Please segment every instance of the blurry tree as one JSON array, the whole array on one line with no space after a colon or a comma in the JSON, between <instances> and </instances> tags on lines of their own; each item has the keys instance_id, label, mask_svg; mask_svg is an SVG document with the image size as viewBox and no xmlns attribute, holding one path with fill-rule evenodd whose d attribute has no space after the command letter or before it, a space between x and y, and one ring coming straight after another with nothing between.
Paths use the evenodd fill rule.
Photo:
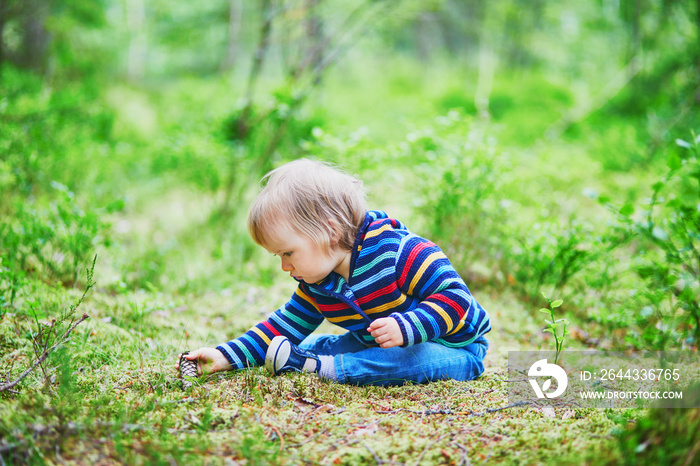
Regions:
<instances>
[{"instance_id":1,"label":"blurry tree","mask_svg":"<svg viewBox=\"0 0 700 466\"><path fill-rule=\"evenodd\" d=\"M234 66L239 50L238 41L240 40L239 36L241 28L241 22L243 11L243 7L242 0L229 0L229 17L226 52L221 65L221 70L228 70Z\"/></svg>"},{"instance_id":2,"label":"blurry tree","mask_svg":"<svg viewBox=\"0 0 700 466\"><path fill-rule=\"evenodd\" d=\"M5 61L11 62L21 67L42 71L45 67L50 37L45 25L49 14L49 4L40 0L0 0L0 64Z\"/></svg>"},{"instance_id":3,"label":"blurry tree","mask_svg":"<svg viewBox=\"0 0 700 466\"><path fill-rule=\"evenodd\" d=\"M243 2L239 0L200 0L195 6L190 2L182 0L127 0L143 4L143 39L148 45L144 73L144 77L152 79L169 80L176 76L188 74L203 76L216 74L223 69L228 69L233 65L232 57L249 51L242 45L248 41L255 22L253 15L257 2Z\"/></svg>"},{"instance_id":4,"label":"blurry tree","mask_svg":"<svg viewBox=\"0 0 700 466\"><path fill-rule=\"evenodd\" d=\"M258 42L251 56L251 64L242 103L225 123L224 132L233 149L222 209L229 210L233 201L238 200L249 185L257 180L272 167L272 157L285 138L293 142L309 135L313 125L303 121L300 109L309 96L319 85L326 70L343 56L371 26L376 24L390 7L396 7L400 2L378 1L356 1L331 5L317 0L262 0L260 4ZM272 100L260 106L256 92L261 79L263 69L273 48L279 51L282 58L282 81L272 92Z\"/></svg>"},{"instance_id":5,"label":"blurry tree","mask_svg":"<svg viewBox=\"0 0 700 466\"><path fill-rule=\"evenodd\" d=\"M584 121L596 128L609 129L616 117L625 119L625 125L634 124L640 129L638 136L649 149L646 157L639 160L648 160L661 147L700 124L700 115L697 110L697 103L700 98L700 2L691 2L676 0L622 0L618 2L602 1L599 6L600 22L613 32L618 44L624 44L612 57L618 61L614 64L618 71L611 76L608 81L588 98L572 108L548 130L549 136L556 137L571 127ZM594 32L596 24L584 24Z\"/></svg>"},{"instance_id":6,"label":"blurry tree","mask_svg":"<svg viewBox=\"0 0 700 466\"><path fill-rule=\"evenodd\" d=\"M316 68L320 66L322 62L324 49L323 44L324 40L323 31L323 22L317 10L321 0L306 0L308 15L306 22L306 34L309 45L308 59L311 67ZM320 74L315 77L315 83L317 86L320 82L321 76Z\"/></svg>"},{"instance_id":7,"label":"blurry tree","mask_svg":"<svg viewBox=\"0 0 700 466\"><path fill-rule=\"evenodd\" d=\"M100 27L105 24L104 0L85 2L78 0L49 1L45 0L0 0L0 64L11 63L19 67L42 73L59 71L63 68L80 69L95 68L99 63L86 64L100 54L77 53L76 49L83 45L86 38L80 34L81 30Z\"/></svg>"},{"instance_id":8,"label":"blurry tree","mask_svg":"<svg viewBox=\"0 0 700 466\"><path fill-rule=\"evenodd\" d=\"M465 93L473 91L474 107L480 115L504 113L499 107L508 104L508 96L492 96L492 83L505 74L512 76L520 71L539 72L552 79L563 78L580 86L579 97L557 122L552 121L546 136L558 138L573 126L585 122L596 129L610 123L609 118L624 118L626 126L634 123L641 145L649 144L651 154L662 144L696 126L700 118L694 109L700 92L700 2L673 0L601 0L552 2L517 0L496 0L489 2L454 0L407 1L382 30L382 37L395 51L412 55L427 63L446 56L464 64L465 71L477 73L476 83L465 83Z\"/></svg>"},{"instance_id":9,"label":"blurry tree","mask_svg":"<svg viewBox=\"0 0 700 466\"><path fill-rule=\"evenodd\" d=\"M144 77L147 57L146 13L145 4L146 0L126 0L125 6L126 10L126 20L129 33L128 55L127 62L127 76L132 81L137 81Z\"/></svg>"},{"instance_id":10,"label":"blurry tree","mask_svg":"<svg viewBox=\"0 0 700 466\"><path fill-rule=\"evenodd\" d=\"M652 152L664 141L670 139L666 134L677 125L692 127L693 112L695 124L699 122L697 113L690 110L700 102L700 3L676 0L626 0L621 3L621 14L628 30L629 56L643 58L643 69L631 81L629 89L613 105L611 110L625 115L636 114L646 114L649 110L667 120L652 135Z\"/></svg>"}]
</instances>

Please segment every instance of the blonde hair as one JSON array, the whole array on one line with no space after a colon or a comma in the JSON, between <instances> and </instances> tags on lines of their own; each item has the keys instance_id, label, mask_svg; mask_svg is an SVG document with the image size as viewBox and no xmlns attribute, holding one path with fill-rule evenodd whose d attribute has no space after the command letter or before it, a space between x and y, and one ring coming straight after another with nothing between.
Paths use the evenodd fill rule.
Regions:
<instances>
[{"instance_id":1,"label":"blonde hair","mask_svg":"<svg viewBox=\"0 0 700 466\"><path fill-rule=\"evenodd\" d=\"M309 238L322 248L323 252L329 252L331 245L348 251L352 249L356 235L364 220L366 209L365 193L361 181L326 163L304 159L300 159L288 163L268 173L261 181L262 189L250 209L248 217L248 228L251 236L257 244L264 246L270 233L281 227L289 227L294 231Z\"/></svg>"}]
</instances>

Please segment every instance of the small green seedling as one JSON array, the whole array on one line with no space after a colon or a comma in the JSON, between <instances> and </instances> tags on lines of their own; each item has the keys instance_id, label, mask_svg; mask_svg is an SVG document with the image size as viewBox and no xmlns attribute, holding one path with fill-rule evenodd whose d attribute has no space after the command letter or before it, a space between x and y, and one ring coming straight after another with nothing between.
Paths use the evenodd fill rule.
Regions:
<instances>
[{"instance_id":1,"label":"small green seedling","mask_svg":"<svg viewBox=\"0 0 700 466\"><path fill-rule=\"evenodd\" d=\"M542 308L538 311L549 315L551 319L544 319L547 326L543 331L551 333L553 334L555 341L556 352L554 364L557 364L558 358L563 348L563 345L566 333L566 329L569 322L565 319L555 319L554 314L554 309L559 307L563 304L563 300L558 300L552 301L545 292L541 292L544 297L548 302L549 308ZM558 333L558 327L564 326L560 336Z\"/></svg>"}]
</instances>

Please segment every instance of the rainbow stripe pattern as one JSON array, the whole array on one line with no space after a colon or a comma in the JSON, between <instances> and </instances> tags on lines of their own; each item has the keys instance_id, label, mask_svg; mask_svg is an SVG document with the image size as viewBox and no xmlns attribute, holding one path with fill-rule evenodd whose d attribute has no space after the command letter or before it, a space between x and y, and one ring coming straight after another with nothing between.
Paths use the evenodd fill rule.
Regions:
<instances>
[{"instance_id":1,"label":"rainbow stripe pattern","mask_svg":"<svg viewBox=\"0 0 700 466\"><path fill-rule=\"evenodd\" d=\"M256 325L240 337L217 347L225 356L235 369L262 365L271 339L278 335L284 335L297 345L318 327L324 319L349 331L368 347L378 346L366 329L374 319L390 316L397 320L404 338L404 347L427 341L435 341L450 347L466 346L491 329L489 315L473 297L468 288L439 247L427 240L412 233L398 221L390 218L383 211L368 211L352 250L349 282L334 272L317 284L300 283L290 300L270 315L268 319Z\"/></svg>"}]
</instances>

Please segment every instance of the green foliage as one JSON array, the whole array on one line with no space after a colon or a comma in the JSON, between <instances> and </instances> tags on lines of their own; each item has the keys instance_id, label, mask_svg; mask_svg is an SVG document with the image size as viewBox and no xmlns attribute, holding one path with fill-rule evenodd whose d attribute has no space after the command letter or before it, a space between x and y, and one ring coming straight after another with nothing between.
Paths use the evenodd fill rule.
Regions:
<instances>
[{"instance_id":1,"label":"green foliage","mask_svg":"<svg viewBox=\"0 0 700 466\"><path fill-rule=\"evenodd\" d=\"M0 396L0 462L39 464L69 462L180 463L490 463L597 462L601 442L610 449L610 461L684 462L695 446L678 426L696 427L694 413L675 424L661 412L651 412L621 434L619 448L610 437L611 419L582 409L550 419L533 410L484 412L504 407L502 347L537 347L540 327L529 311L542 288L565 299L568 327L557 313L562 300L549 301L547 325L557 351L580 344L608 349L695 349L698 341L698 140L685 135L700 123L697 105L697 7L694 3L650 1L637 12L634 2L609 2L329 1L246 2L207 0L195 7L183 0L52 2L7 0L0 24L0 316L0 379L11 380L75 321L75 308L64 303L80 303L80 272L100 250L99 285L84 304L92 315L29 378ZM184 398L171 367L178 352L199 345L214 345L245 331L288 298L294 284L282 281L276 264L247 237L244 214L264 171L301 155L337 163L366 181L372 207L382 208L441 246L500 327L490 333L492 365L480 381L378 389L339 386L300 375L272 379L259 370L207 378ZM32 20L49 47L22 58ZM613 217L580 193L608 192ZM274 25L267 50L259 45L266 13ZM477 86L488 105L488 114L476 112ZM256 76L251 70L261 51L268 57ZM543 138L554 125L565 134L561 139ZM668 158L668 174L660 177L660 158ZM23 58L42 59L30 73ZM644 67L623 69L634 55Z\"/></svg>"},{"instance_id":2,"label":"green foliage","mask_svg":"<svg viewBox=\"0 0 700 466\"><path fill-rule=\"evenodd\" d=\"M96 247L109 244L109 240L104 235L108 224L99 218L103 212L82 210L76 203L72 192L58 182L53 184L59 195L45 207L38 207L17 202L16 212L12 212L12 221L4 222L0 227L0 255L3 264L2 299L8 306L12 306L19 285L27 274L37 278L57 281L67 286L73 286L77 281L80 268L94 253Z\"/></svg>"},{"instance_id":3,"label":"green foliage","mask_svg":"<svg viewBox=\"0 0 700 466\"><path fill-rule=\"evenodd\" d=\"M231 155L226 149L209 135L203 136L181 133L175 134L161 142L162 147L158 148L153 155L151 161L150 172L161 176L171 175L173 178L181 180L189 186L205 191L215 192L222 186L222 158Z\"/></svg>"},{"instance_id":4,"label":"green foliage","mask_svg":"<svg viewBox=\"0 0 700 466\"><path fill-rule=\"evenodd\" d=\"M534 143L544 135L546 131L572 103L572 97L569 91L554 82L546 76L542 76L537 73L522 71L514 75L494 80L494 88L489 99L489 111L495 122L503 127L498 139L503 143L526 146Z\"/></svg>"},{"instance_id":5,"label":"green foliage","mask_svg":"<svg viewBox=\"0 0 700 466\"><path fill-rule=\"evenodd\" d=\"M508 154L499 151L494 138L473 119L452 110L447 116L437 118L434 126L409 133L402 145L405 159L413 161L412 169L419 180L421 210L429 221L426 234L444 248L451 259L459 268L465 268L472 264L498 255L499 241L499 232L506 219L502 206L506 203L499 194L503 187L510 170ZM465 241L475 246L465 248Z\"/></svg>"},{"instance_id":6,"label":"green foliage","mask_svg":"<svg viewBox=\"0 0 700 466\"><path fill-rule=\"evenodd\" d=\"M6 91L0 101L0 185L0 210L4 213L11 204L13 195L40 197L53 195L52 182L56 181L74 190L90 180L100 168L108 152L112 121L112 113L95 101L94 89L82 84L53 90L29 73L5 65L0 72L0 89Z\"/></svg>"},{"instance_id":7,"label":"green foliage","mask_svg":"<svg viewBox=\"0 0 700 466\"><path fill-rule=\"evenodd\" d=\"M698 161L698 144L700 138L693 137L692 143L679 139L680 152L671 150L668 160L668 171L665 177L653 184L651 196L641 207L639 214L633 204L626 204L621 207L610 206L608 198L600 199L615 212L620 221L618 233L635 247L634 271L644 284L635 296L635 300L641 310L640 315L644 330L639 337L652 348L664 349L667 344L695 346L700 338L700 303L698 299L700 291L700 216L697 205L700 194L700 165Z\"/></svg>"},{"instance_id":8,"label":"green foliage","mask_svg":"<svg viewBox=\"0 0 700 466\"><path fill-rule=\"evenodd\" d=\"M684 465L691 464L697 461L698 447L698 434L700 430L700 411L697 407L700 400L700 388L697 384L684 392L684 399L679 403L677 408L662 408L650 409L647 415L639 419L630 427L624 429L618 435L619 444L622 460L621 464L629 465L644 464Z\"/></svg>"},{"instance_id":9,"label":"green foliage","mask_svg":"<svg viewBox=\"0 0 700 466\"><path fill-rule=\"evenodd\" d=\"M437 101L436 105L439 113L445 114L451 110L455 110L458 109L468 115L476 115L477 111L473 96L466 93L464 89L460 88L448 89Z\"/></svg>"},{"instance_id":10,"label":"green foliage","mask_svg":"<svg viewBox=\"0 0 700 466\"><path fill-rule=\"evenodd\" d=\"M421 209L428 222L426 235L438 243L457 266L466 273L489 274L484 280L493 284L505 283L516 286L526 297L535 298L543 286L552 286L559 289L571 284L573 279L592 264L600 260L606 251L603 245L606 233L591 222L577 217L571 212L569 222L563 223L551 210L544 215L530 212L530 205L538 206L544 199L551 201L551 194L539 173L532 174L532 179L513 171L512 165L530 162L501 150L495 137L482 127L483 123L452 111L448 116L438 118L435 125L420 132L411 133L403 145L406 157L413 161L412 170L419 175L421 191ZM554 186L560 186L560 174L554 173Z\"/></svg>"},{"instance_id":11,"label":"green foliage","mask_svg":"<svg viewBox=\"0 0 700 466\"><path fill-rule=\"evenodd\" d=\"M630 125L629 121L618 121L613 118L606 117L602 118L595 118L583 127L574 129L569 133L576 133L576 139L582 139L590 141L591 149L594 159L601 163L606 170L613 171L627 172L643 164L649 163L652 157L648 150L647 131L641 130L638 125Z\"/></svg>"},{"instance_id":12,"label":"green foliage","mask_svg":"<svg viewBox=\"0 0 700 466\"><path fill-rule=\"evenodd\" d=\"M5 312L16 307L22 288L38 280L72 286L77 284L80 268L89 263L97 247L110 245L107 217L123 207L123 201L113 201L103 208L96 208L93 198L85 202L93 203L86 209L74 191L90 181L103 167L88 163L91 157L97 156L108 147L111 124L111 114L92 101L91 88L81 85L69 86L53 91L33 75L5 65L0 72L0 88L5 89L0 112L0 187L0 212L4 220L0 224L0 311Z\"/></svg>"},{"instance_id":13,"label":"green foliage","mask_svg":"<svg viewBox=\"0 0 700 466\"><path fill-rule=\"evenodd\" d=\"M563 227L557 222L550 221L536 222L525 234L512 232L514 243L509 252L512 272L516 281L528 287L540 288L545 285L552 285L558 289L567 285L572 277L581 271L591 262L596 259L597 254L593 246L600 240L600 236L596 232L594 226L587 222L572 219L567 227Z\"/></svg>"},{"instance_id":14,"label":"green foliage","mask_svg":"<svg viewBox=\"0 0 700 466\"><path fill-rule=\"evenodd\" d=\"M545 327L544 332L551 333L555 341L555 349L556 353L555 355L554 364L557 364L558 358L563 349L564 341L567 335L566 332L567 326L569 322L565 319L555 319L554 313L554 309L558 308L563 304L563 300L558 300L552 301L546 293L542 292L542 296L548 301L548 308L542 308L538 311L549 315L550 319L549 320L545 319L546 329ZM561 335L560 336L558 329L562 327Z\"/></svg>"}]
</instances>

